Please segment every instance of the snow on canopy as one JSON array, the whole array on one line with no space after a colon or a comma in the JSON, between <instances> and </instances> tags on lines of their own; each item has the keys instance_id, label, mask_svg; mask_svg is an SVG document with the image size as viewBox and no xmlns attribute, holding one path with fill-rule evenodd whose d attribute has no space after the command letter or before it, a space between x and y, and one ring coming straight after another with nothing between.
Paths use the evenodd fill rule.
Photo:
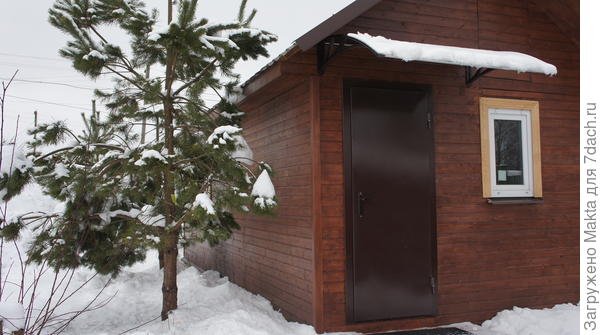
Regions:
<instances>
[{"instance_id":1,"label":"snow on canopy","mask_svg":"<svg viewBox=\"0 0 600 335\"><path fill-rule=\"evenodd\" d=\"M438 45L392 40L381 36L373 36L363 33L350 33L348 36L363 43L379 55L385 57L399 59L406 61L418 61L483 68L509 70L513 70L519 72L525 72L542 73L548 75L557 75L557 68L553 65L545 62L539 59L529 55L521 53L508 51L497 51Z\"/></svg>"}]
</instances>

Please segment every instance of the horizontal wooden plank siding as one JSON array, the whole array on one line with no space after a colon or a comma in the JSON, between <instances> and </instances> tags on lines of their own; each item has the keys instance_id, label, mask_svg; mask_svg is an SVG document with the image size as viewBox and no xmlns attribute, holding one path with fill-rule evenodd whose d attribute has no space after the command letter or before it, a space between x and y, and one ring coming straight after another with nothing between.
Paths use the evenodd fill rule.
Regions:
<instances>
[{"instance_id":1,"label":"horizontal wooden plank siding","mask_svg":"<svg viewBox=\"0 0 600 335\"><path fill-rule=\"evenodd\" d=\"M493 71L467 88L462 67L421 63L410 63L374 57L367 49L350 49L333 59L320 81L320 102L321 218L323 273L323 312L325 317L320 329L330 331L348 330L375 331L432 326L464 321L480 322L491 317L500 310L515 306L542 307L560 303L578 301L578 206L579 168L578 153L579 49L545 15L527 1L471 0L385 0L340 30L345 33L358 31L400 40L498 50L508 50L524 52L555 64L560 73L553 77L534 74L520 74L504 71ZM346 240L345 233L342 134L342 87L344 79L360 79L424 84L431 85L433 91L436 168L439 315L433 317L353 324L346 322L345 290ZM544 203L532 205L488 205L482 196L478 97L516 98L540 101L540 110ZM283 69L289 73L315 73L315 49L291 58Z\"/></svg>"},{"instance_id":2,"label":"horizontal wooden plank siding","mask_svg":"<svg viewBox=\"0 0 600 335\"><path fill-rule=\"evenodd\" d=\"M578 274L579 241L578 228L579 167L579 50L568 30L560 29L533 0L384 0L336 32L340 34L358 31L400 40L495 50L510 50L530 54L558 66L558 76L551 76L495 70L466 87L463 67L377 58L366 48L354 48L337 55L326 67L325 74L317 78L316 49L286 56L269 75L277 77L271 84L267 79L244 101L248 114L244 124L245 134L257 158L272 163L277 174L274 179L280 206L275 217L240 216L242 228L231 240L216 248L199 245L186 249L186 256L201 268L214 268L244 287L269 299L291 319L312 323L320 331L357 331L370 332L433 326L465 321L480 322L512 306L543 307L566 302L577 302L579 293ZM430 85L432 89L434 119L437 235L438 311L437 316L352 324L346 320L346 224L344 216L344 163L342 138L343 82L347 79L356 79ZM482 198L479 97L539 100L540 112L543 203L522 205L490 205Z\"/></svg>"},{"instance_id":3,"label":"horizontal wooden plank siding","mask_svg":"<svg viewBox=\"0 0 600 335\"><path fill-rule=\"evenodd\" d=\"M202 269L214 269L229 277L231 281L268 299L290 319L312 323L314 265L313 260L312 189L311 130L309 88L309 80L297 81L281 93L282 86L267 88L260 93L260 99L248 99L242 109L247 113L243 123L244 135L254 153L255 158L269 163L276 173L273 179L278 199L278 207L274 216L237 215L242 230L234 233L232 239L214 248L200 243L185 250L185 257Z\"/></svg>"}]
</instances>

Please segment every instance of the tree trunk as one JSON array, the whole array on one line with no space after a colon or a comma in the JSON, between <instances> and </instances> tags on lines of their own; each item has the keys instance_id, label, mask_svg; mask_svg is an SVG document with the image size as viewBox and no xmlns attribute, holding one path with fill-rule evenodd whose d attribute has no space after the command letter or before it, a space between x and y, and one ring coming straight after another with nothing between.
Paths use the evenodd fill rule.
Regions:
<instances>
[{"instance_id":1,"label":"tree trunk","mask_svg":"<svg viewBox=\"0 0 600 335\"><path fill-rule=\"evenodd\" d=\"M162 321L168 319L169 312L177 308L178 300L177 275L177 265L178 247L177 249L178 235L176 232L166 232L164 236L164 254L163 258L164 262L163 275L163 285L162 289L163 297L163 305L161 315Z\"/></svg>"},{"instance_id":2,"label":"tree trunk","mask_svg":"<svg viewBox=\"0 0 600 335\"><path fill-rule=\"evenodd\" d=\"M159 265L159 269L163 269L164 267L164 252L162 248L159 248L158 253Z\"/></svg>"},{"instance_id":3,"label":"tree trunk","mask_svg":"<svg viewBox=\"0 0 600 335\"><path fill-rule=\"evenodd\" d=\"M169 312L177 308L178 303L177 290L177 263L179 228L173 227L174 219L174 205L172 199L174 193L174 185L173 166L169 162L163 172L163 200L165 207L165 229L161 237L162 241L163 261L163 305L161 315L163 321L168 319ZM176 52L170 46L167 50L167 54L165 74L165 97L163 98L164 116L163 124L165 141L165 146L169 155L174 155L174 135L173 126L174 110L172 92L172 86L175 79ZM168 0L168 24L171 24L173 16L173 0Z\"/></svg>"}]
</instances>

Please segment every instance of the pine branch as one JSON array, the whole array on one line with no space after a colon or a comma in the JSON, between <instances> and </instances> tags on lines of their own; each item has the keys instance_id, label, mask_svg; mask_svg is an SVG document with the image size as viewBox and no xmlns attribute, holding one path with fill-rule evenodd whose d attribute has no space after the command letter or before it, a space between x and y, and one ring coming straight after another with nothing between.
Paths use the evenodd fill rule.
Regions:
<instances>
[{"instance_id":1,"label":"pine branch","mask_svg":"<svg viewBox=\"0 0 600 335\"><path fill-rule=\"evenodd\" d=\"M73 146L61 148L50 152L39 157L34 160L34 162L36 162L59 153L73 149L79 147L83 147L86 145L76 145L78 146ZM125 150L121 147L103 143L91 143L93 144L89 144L89 146L93 146L100 147L117 150L123 152Z\"/></svg>"},{"instance_id":2,"label":"pine branch","mask_svg":"<svg viewBox=\"0 0 600 335\"><path fill-rule=\"evenodd\" d=\"M145 89L138 85L138 84L128 77L124 75L120 72L115 70L115 69L110 68L108 65L104 65L105 69L106 68L114 74L120 77L133 85L142 91L146 93L149 93Z\"/></svg>"},{"instance_id":3,"label":"pine branch","mask_svg":"<svg viewBox=\"0 0 600 335\"><path fill-rule=\"evenodd\" d=\"M173 93L173 96L176 96L184 90L194 84L201 80L204 76L204 75L209 68L215 65L218 60L217 58L216 58L202 70L200 72L197 76L185 84L183 85Z\"/></svg>"},{"instance_id":4,"label":"pine branch","mask_svg":"<svg viewBox=\"0 0 600 335\"><path fill-rule=\"evenodd\" d=\"M132 66L129 60L121 54L119 54L119 58L124 64L127 70L139 78L143 78L143 76L136 71ZM107 39L102 36L95 28L93 25L89 25L89 27L94 33L97 36L106 44L110 44Z\"/></svg>"}]
</instances>

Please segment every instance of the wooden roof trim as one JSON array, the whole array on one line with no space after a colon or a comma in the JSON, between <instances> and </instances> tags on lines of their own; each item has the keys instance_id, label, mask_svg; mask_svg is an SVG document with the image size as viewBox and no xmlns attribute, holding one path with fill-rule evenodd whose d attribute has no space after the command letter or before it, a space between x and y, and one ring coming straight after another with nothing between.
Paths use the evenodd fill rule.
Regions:
<instances>
[{"instance_id":1,"label":"wooden roof trim","mask_svg":"<svg viewBox=\"0 0 600 335\"><path fill-rule=\"evenodd\" d=\"M301 51L294 42L290 47L273 59L240 85L243 91L244 98L252 94L268 84L272 81L280 77L283 73L281 70L281 62ZM267 76L267 80L262 79ZM275 71L275 75L271 74Z\"/></svg>"},{"instance_id":2,"label":"wooden roof trim","mask_svg":"<svg viewBox=\"0 0 600 335\"><path fill-rule=\"evenodd\" d=\"M276 64L290 57L300 51L305 51L312 48L321 41L334 33L345 25L365 12L383 0L356 0L297 39L293 44L261 69L241 85L244 90L244 95L248 95L256 91L269 82L261 81L263 83L259 87L249 88L262 76L272 67Z\"/></svg>"},{"instance_id":3,"label":"wooden roof trim","mask_svg":"<svg viewBox=\"0 0 600 335\"><path fill-rule=\"evenodd\" d=\"M347 6L300 37L295 41L296 45L303 51L309 50L322 40L335 33L344 26L374 6L383 0L356 0Z\"/></svg>"},{"instance_id":4,"label":"wooden roof trim","mask_svg":"<svg viewBox=\"0 0 600 335\"><path fill-rule=\"evenodd\" d=\"M239 101L243 101L245 97L253 94L261 89L269 83L278 78L282 76L281 65L278 58L276 58L257 73L242 85L244 98Z\"/></svg>"}]
</instances>

